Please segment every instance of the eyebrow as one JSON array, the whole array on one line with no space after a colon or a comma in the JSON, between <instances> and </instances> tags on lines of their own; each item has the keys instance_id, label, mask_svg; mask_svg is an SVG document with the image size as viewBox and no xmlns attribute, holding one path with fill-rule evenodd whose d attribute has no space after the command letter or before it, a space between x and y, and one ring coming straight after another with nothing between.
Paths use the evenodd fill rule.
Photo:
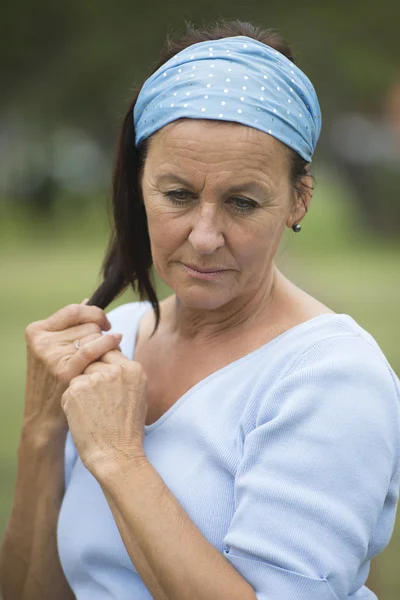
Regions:
<instances>
[{"instance_id":1,"label":"eyebrow","mask_svg":"<svg viewBox=\"0 0 400 600\"><path fill-rule=\"evenodd\" d=\"M270 189L267 185L263 185L258 183L254 181L244 182L240 184L231 186L227 189L228 193L235 193L241 191L247 190L251 193L255 193L266 194L270 193ZM169 183L174 183L178 182L188 187L188 188L193 187L191 183L183 177L177 174L171 173L165 173L156 177L156 184Z\"/></svg>"}]
</instances>

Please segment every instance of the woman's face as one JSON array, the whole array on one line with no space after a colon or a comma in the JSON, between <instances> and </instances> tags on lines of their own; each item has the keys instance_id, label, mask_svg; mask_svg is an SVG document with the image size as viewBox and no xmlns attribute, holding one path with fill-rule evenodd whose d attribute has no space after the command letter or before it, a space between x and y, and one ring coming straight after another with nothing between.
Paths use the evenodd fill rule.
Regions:
<instances>
[{"instance_id":1,"label":"woman's face","mask_svg":"<svg viewBox=\"0 0 400 600\"><path fill-rule=\"evenodd\" d=\"M150 237L154 267L159 276L186 306L201 309L216 309L241 297L250 298L266 289L273 266L273 260L286 225L290 228L301 214L294 212L293 193L289 178L289 164L283 145L273 137L253 128L236 123L189 119L182 119L167 125L152 136L141 181ZM214 271L205 274L191 269Z\"/></svg>"}]
</instances>

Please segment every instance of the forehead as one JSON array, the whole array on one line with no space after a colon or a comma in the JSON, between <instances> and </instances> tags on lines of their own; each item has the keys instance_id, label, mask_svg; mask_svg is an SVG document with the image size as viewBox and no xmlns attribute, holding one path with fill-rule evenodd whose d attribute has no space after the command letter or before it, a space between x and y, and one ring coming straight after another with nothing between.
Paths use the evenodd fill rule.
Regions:
<instances>
[{"instance_id":1,"label":"forehead","mask_svg":"<svg viewBox=\"0 0 400 600\"><path fill-rule=\"evenodd\" d=\"M151 136L146 162L150 168L163 162L183 164L187 166L201 164L207 165L208 170L220 169L222 162L229 171L229 165L234 169L247 169L286 173L288 168L288 154L285 145L275 138L257 129L236 122L221 122L213 120L184 118L170 123Z\"/></svg>"}]
</instances>

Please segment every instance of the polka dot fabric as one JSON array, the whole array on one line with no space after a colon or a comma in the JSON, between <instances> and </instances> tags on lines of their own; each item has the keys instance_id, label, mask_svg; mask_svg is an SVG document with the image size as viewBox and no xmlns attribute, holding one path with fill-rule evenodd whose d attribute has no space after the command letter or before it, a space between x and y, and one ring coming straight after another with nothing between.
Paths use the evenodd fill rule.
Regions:
<instances>
[{"instance_id":1,"label":"polka dot fabric","mask_svg":"<svg viewBox=\"0 0 400 600\"><path fill-rule=\"evenodd\" d=\"M135 140L136 146L156 131L169 123L181 118L209 119L237 122L260 130L276 138L299 153L310 163L321 131L321 115L317 95L311 82L303 72L281 53L260 42L243 35L194 44L180 52L159 68L143 85L134 108Z\"/></svg>"}]
</instances>

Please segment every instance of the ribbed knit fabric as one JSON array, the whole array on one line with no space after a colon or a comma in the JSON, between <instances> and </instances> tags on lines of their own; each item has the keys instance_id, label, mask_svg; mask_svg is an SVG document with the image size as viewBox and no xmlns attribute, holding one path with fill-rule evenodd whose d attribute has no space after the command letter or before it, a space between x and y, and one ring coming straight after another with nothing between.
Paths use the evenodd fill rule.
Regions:
<instances>
[{"instance_id":1,"label":"ribbed knit fabric","mask_svg":"<svg viewBox=\"0 0 400 600\"><path fill-rule=\"evenodd\" d=\"M144 447L148 458L197 527L254 588L258 600L372 600L377 598L364 584L369 574L370 559L380 553L388 544L393 532L400 487L400 383L374 338L347 314L326 314L296 326L256 350L208 376L188 391L156 422L145 427ZM131 562L99 484L85 468L68 433L65 457L66 491L61 508L57 532L59 553L63 569L77 600L148 600L152 598ZM120 348L127 357L132 359L138 323L142 315L151 308L149 302L130 302L107 313L115 331L124 333Z\"/></svg>"}]
</instances>

